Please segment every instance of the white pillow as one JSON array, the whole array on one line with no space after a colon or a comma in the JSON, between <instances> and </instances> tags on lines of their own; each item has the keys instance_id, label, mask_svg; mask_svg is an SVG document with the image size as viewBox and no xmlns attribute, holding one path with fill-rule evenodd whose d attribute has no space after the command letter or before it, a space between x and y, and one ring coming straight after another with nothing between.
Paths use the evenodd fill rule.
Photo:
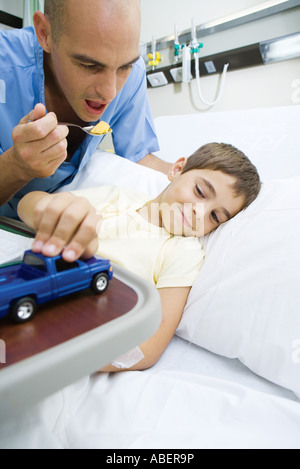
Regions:
<instances>
[{"instance_id":1,"label":"white pillow","mask_svg":"<svg viewBox=\"0 0 300 469\"><path fill-rule=\"evenodd\" d=\"M128 160L109 152L97 150L85 167L79 171L73 180L70 184L62 187L56 192L61 192L94 187L102 185L108 185L129 188L148 194L155 197L167 186L169 182L167 176L159 172Z\"/></svg>"},{"instance_id":2,"label":"white pillow","mask_svg":"<svg viewBox=\"0 0 300 469\"><path fill-rule=\"evenodd\" d=\"M156 155L170 162L174 162L181 156L189 156L202 145L211 142L222 142L232 144L244 152L256 166L262 179L267 180L290 178L300 175L300 160L299 156L300 136L300 105L282 106L272 108L265 108L215 112L205 112L188 115L162 116L155 118L155 124L160 146L160 151ZM174 129L180 129L176 136Z\"/></svg>"},{"instance_id":3,"label":"white pillow","mask_svg":"<svg viewBox=\"0 0 300 469\"><path fill-rule=\"evenodd\" d=\"M237 358L255 373L275 383L292 390L300 397L300 287L299 283L300 261L300 177L290 179L269 181L265 183L258 199L247 209L209 236L206 246L206 261L191 291L183 317L177 331L177 335L217 354L232 358Z\"/></svg>"}]
</instances>

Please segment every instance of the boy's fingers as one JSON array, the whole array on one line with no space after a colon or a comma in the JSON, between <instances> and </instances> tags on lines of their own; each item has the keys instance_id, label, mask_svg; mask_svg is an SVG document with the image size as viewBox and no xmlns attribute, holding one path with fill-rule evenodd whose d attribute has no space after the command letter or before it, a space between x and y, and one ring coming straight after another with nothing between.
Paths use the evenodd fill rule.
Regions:
<instances>
[{"instance_id":1,"label":"boy's fingers","mask_svg":"<svg viewBox=\"0 0 300 469\"><path fill-rule=\"evenodd\" d=\"M47 256L54 256L60 253L67 247L65 257L69 252L69 261L74 260L80 257L86 250L88 254L94 249L90 257L96 250L94 241L97 237L96 232L97 226L102 217L96 214L96 210L92 208L86 199L72 196L72 199L66 198L62 201L61 198L54 198L45 211L40 221L34 247ZM93 242L93 248L89 245Z\"/></svg>"},{"instance_id":2,"label":"boy's fingers","mask_svg":"<svg viewBox=\"0 0 300 469\"><path fill-rule=\"evenodd\" d=\"M70 243L63 251L62 254L63 259L67 261L67 262L71 262L75 261L80 258L86 259L90 259L91 257L95 255L98 249L98 239L97 237L90 241L90 242L87 247L83 250L82 245L75 242Z\"/></svg>"},{"instance_id":3,"label":"boy's fingers","mask_svg":"<svg viewBox=\"0 0 300 469\"><path fill-rule=\"evenodd\" d=\"M97 253L99 245L99 242L98 235L89 245L85 250L82 255L81 257L84 259L88 259L95 255Z\"/></svg>"},{"instance_id":4,"label":"boy's fingers","mask_svg":"<svg viewBox=\"0 0 300 469\"><path fill-rule=\"evenodd\" d=\"M61 217L63 213L67 208L70 204L70 202L73 197L66 194L63 200L61 198L55 197L51 198L48 202L46 207L44 201L36 205L34 216L34 225L36 232L36 236L35 241L33 245L33 249L42 252L46 255L44 251L46 244L50 241L54 234ZM57 239L56 243L58 247L63 244L58 241ZM53 247L51 248L54 253L50 255L55 255Z\"/></svg>"},{"instance_id":5,"label":"boy's fingers","mask_svg":"<svg viewBox=\"0 0 300 469\"><path fill-rule=\"evenodd\" d=\"M100 225L102 220L102 216L93 212L88 214L74 235L70 242L66 247L63 252L63 256L66 260L71 261L79 258L80 257L89 258L93 256L96 252L98 248L98 238L97 234L99 225Z\"/></svg>"}]
</instances>

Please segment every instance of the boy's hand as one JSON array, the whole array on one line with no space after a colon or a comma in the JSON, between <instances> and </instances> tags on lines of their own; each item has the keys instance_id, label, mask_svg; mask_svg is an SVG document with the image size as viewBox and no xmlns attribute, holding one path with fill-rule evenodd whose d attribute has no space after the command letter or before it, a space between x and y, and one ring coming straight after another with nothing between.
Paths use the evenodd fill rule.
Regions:
<instances>
[{"instance_id":1,"label":"boy's hand","mask_svg":"<svg viewBox=\"0 0 300 469\"><path fill-rule=\"evenodd\" d=\"M91 257L96 253L98 246L98 239L97 232L101 223L102 217L88 201L87 199L75 196L70 193L50 194L38 192L33 192L25 196L21 201L18 208L18 212L21 219L36 231L36 237L32 247L33 252L41 252L43 255L52 257L62 253L62 257L69 262L74 261L80 257L87 258Z\"/></svg>"},{"instance_id":2,"label":"boy's hand","mask_svg":"<svg viewBox=\"0 0 300 469\"><path fill-rule=\"evenodd\" d=\"M24 175L24 179L32 180L34 178L44 178L53 175L58 167L64 162L67 157L67 142L66 138L69 132L68 126L58 126L57 118L55 114L51 112L46 115L46 110L43 104L37 104L31 112L21 120L19 124L13 129L12 136L13 142L12 155L12 159L20 173Z\"/></svg>"}]
</instances>

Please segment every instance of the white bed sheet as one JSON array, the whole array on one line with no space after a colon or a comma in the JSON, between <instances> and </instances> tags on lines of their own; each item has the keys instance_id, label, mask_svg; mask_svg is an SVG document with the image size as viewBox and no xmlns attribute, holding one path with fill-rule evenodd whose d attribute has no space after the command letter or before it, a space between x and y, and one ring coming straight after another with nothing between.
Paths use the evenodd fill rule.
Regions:
<instances>
[{"instance_id":1,"label":"white bed sheet","mask_svg":"<svg viewBox=\"0 0 300 469\"><path fill-rule=\"evenodd\" d=\"M86 378L52 396L21 417L0 428L0 448L14 448L117 449L214 449L218 448L251 449L300 449L300 403L291 392L270 383L252 373L237 360L232 360L217 356L175 336L163 357L152 369L142 372L131 372L114 375L103 374Z\"/></svg>"},{"instance_id":2,"label":"white bed sheet","mask_svg":"<svg viewBox=\"0 0 300 469\"><path fill-rule=\"evenodd\" d=\"M59 392L27 411L17 419L0 424L0 448L47 448L154 449L241 448L300 449L300 402L293 393L254 374L239 361L215 355L178 337L174 337L162 358L152 369L142 372L131 372L114 375L103 374L86 378ZM185 137L178 140L170 139L170 132L176 121L176 116L156 119L157 129L161 145L160 156L169 161L174 161L181 156L187 156L203 143L218 141L233 142L248 154L258 167L263 179L300 175L300 160L299 156L300 140L299 125L300 105L292 108L284 108L186 116L182 131ZM95 184L95 177L101 184L112 182L119 161L112 156L112 171L109 170L109 155L98 154L83 174L85 187ZM83 178L77 177L67 189L82 187ZM143 175L149 174L149 184L154 181L146 167ZM128 180L124 175L120 185L127 186ZM159 183L161 188L166 180L161 176ZM132 184L134 177L133 171L128 178ZM156 183L151 188L154 194L157 189ZM197 147L195 143L195 132L197 132ZM103 163L107 165L102 173ZM125 163L120 166L125 169Z\"/></svg>"}]
</instances>

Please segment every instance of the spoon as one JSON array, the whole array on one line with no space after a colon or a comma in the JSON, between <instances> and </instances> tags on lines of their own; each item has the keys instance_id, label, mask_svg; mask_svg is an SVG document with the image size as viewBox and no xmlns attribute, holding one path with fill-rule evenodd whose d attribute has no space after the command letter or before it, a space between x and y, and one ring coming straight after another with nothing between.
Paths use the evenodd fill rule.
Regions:
<instances>
[{"instance_id":1,"label":"spoon","mask_svg":"<svg viewBox=\"0 0 300 469\"><path fill-rule=\"evenodd\" d=\"M78 125L70 123L60 122L59 123L60 125L64 125L74 127L76 127L80 129L84 132L90 135L94 136L98 136L105 135L108 133L112 133L112 129L109 128L109 130L103 132L99 132L96 130L93 132L92 130L97 128L96 127L100 124L98 124L95 126L91 125L91 126L82 127Z\"/></svg>"},{"instance_id":2,"label":"spoon","mask_svg":"<svg viewBox=\"0 0 300 469\"><path fill-rule=\"evenodd\" d=\"M65 125L69 127L74 127L78 128L89 135L94 136L102 136L112 132L112 129L104 121L100 121L97 125L93 125L84 127L81 126L76 124L63 122L59 122L59 125ZM32 121L28 119L27 122L31 124ZM104 130L99 129L102 126L104 126Z\"/></svg>"}]
</instances>

